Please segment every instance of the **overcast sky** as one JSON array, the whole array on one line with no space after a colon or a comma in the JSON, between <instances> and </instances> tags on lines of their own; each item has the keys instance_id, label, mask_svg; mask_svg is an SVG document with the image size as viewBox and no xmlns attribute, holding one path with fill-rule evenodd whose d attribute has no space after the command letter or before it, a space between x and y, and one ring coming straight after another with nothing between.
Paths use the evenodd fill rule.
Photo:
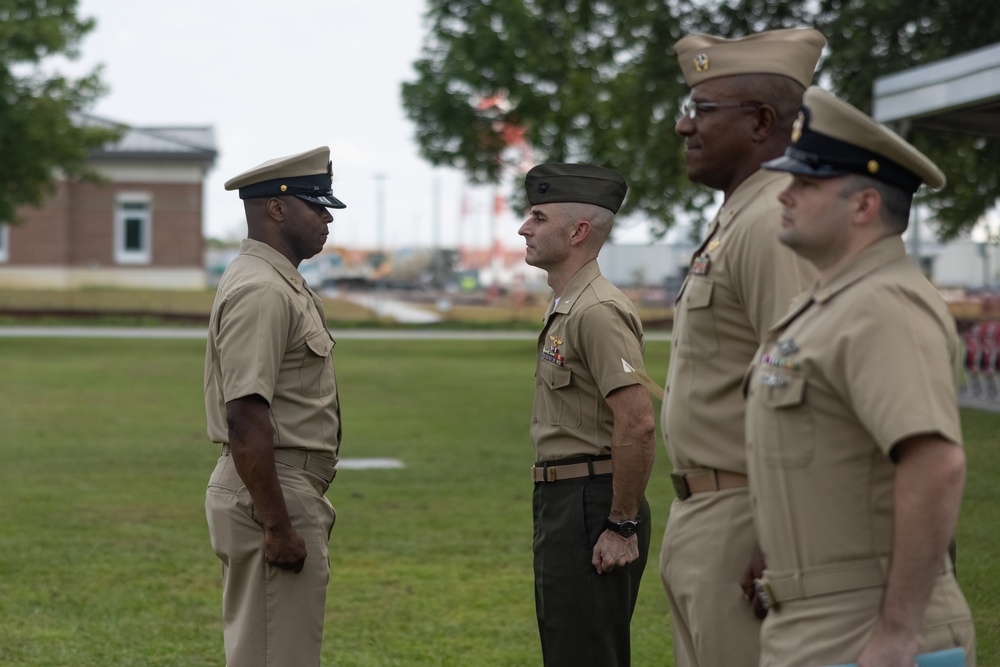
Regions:
<instances>
[{"instance_id":1,"label":"overcast sky","mask_svg":"<svg viewBox=\"0 0 1000 667\"><path fill-rule=\"evenodd\" d=\"M425 3L420 0L285 0L176 0L160 3L113 0L79 0L79 15L96 18L97 26L83 42L77 72L101 62L110 92L90 111L96 115L137 126L212 125L219 155L207 179L205 231L209 236L242 237L246 231L239 196L222 188L227 179L265 160L323 145L330 145L334 174L333 191L349 208L335 213L330 243L355 247L376 247L379 242L377 175L384 174L384 241L387 248L431 244L436 238L448 246L488 247L490 241L489 188L468 188L460 172L432 167L420 158L413 140L414 126L405 118L400 99L400 83L415 78L412 67L423 45ZM517 233L521 212L509 212L498 219L498 234L510 248L524 245ZM460 225L463 191L469 202L469 213ZM435 188L439 189L439 215L434 215Z\"/></svg>"}]
</instances>

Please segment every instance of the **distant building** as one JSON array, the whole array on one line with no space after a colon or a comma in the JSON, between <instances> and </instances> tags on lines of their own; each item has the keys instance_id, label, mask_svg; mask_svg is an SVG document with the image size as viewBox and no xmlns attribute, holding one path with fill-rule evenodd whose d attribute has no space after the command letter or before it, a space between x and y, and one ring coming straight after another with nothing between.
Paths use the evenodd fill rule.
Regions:
<instances>
[{"instance_id":1,"label":"distant building","mask_svg":"<svg viewBox=\"0 0 1000 667\"><path fill-rule=\"evenodd\" d=\"M22 225L0 225L0 287L71 288L94 286L177 289L200 289L207 285L202 230L205 178L217 155L212 127L132 127L116 142L90 154L88 166L108 181L100 184L59 179L55 191L43 207L19 210ZM81 114L78 123L110 125L109 121Z\"/></svg>"},{"instance_id":2,"label":"distant building","mask_svg":"<svg viewBox=\"0 0 1000 667\"><path fill-rule=\"evenodd\" d=\"M620 287L660 286L674 292L679 287L687 273L688 266L692 255L696 249L696 245L690 242L676 242L667 244L626 244L620 245L608 243L603 246L598 257L598 262L602 272L612 283Z\"/></svg>"}]
</instances>

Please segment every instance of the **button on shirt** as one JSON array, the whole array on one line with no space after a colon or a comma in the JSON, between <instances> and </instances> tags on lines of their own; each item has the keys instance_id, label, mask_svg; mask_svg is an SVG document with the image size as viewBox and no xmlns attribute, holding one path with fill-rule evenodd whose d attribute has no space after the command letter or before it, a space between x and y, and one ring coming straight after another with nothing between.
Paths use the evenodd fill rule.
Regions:
<instances>
[{"instance_id":1,"label":"button on shirt","mask_svg":"<svg viewBox=\"0 0 1000 667\"><path fill-rule=\"evenodd\" d=\"M209 326L205 374L205 397L209 436L214 443L225 443L229 441L225 404L235 399L257 394L269 402L275 447L317 451L336 458L339 448L341 426L338 395L332 356L334 342L328 331L322 301L307 285L298 271L285 257L269 245L247 238L220 281Z\"/></svg>"},{"instance_id":2,"label":"button on shirt","mask_svg":"<svg viewBox=\"0 0 1000 667\"><path fill-rule=\"evenodd\" d=\"M545 325L538 339L536 369L536 387L530 433L536 450L536 461L547 461L585 455L610 455L613 415L604 398L616 389L639 383L635 372L643 372L643 332L638 314L629 299L601 275L596 260L584 266L570 281L557 303L550 303Z\"/></svg>"},{"instance_id":3,"label":"button on shirt","mask_svg":"<svg viewBox=\"0 0 1000 667\"><path fill-rule=\"evenodd\" d=\"M824 286L810 288L768 335L747 375L747 431L752 504L755 524L770 570L795 571L846 561L888 556L891 551L894 467L889 454L894 445L913 435L936 434L961 444L955 373L958 345L954 322L938 293L906 255L901 239L894 235L864 249L851 264Z\"/></svg>"}]
</instances>

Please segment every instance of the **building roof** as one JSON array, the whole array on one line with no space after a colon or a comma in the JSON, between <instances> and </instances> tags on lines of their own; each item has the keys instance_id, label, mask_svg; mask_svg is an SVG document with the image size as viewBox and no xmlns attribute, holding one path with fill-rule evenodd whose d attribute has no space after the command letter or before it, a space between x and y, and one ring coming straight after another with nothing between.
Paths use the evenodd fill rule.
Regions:
<instances>
[{"instance_id":1,"label":"building roof","mask_svg":"<svg viewBox=\"0 0 1000 667\"><path fill-rule=\"evenodd\" d=\"M186 126L136 127L86 114L76 114L74 121L83 125L124 128L124 133L118 141L104 146L91 154L91 158L108 160L125 159L147 159L197 161L213 163L218 153L215 144L214 131L211 126Z\"/></svg>"},{"instance_id":2,"label":"building roof","mask_svg":"<svg viewBox=\"0 0 1000 667\"><path fill-rule=\"evenodd\" d=\"M914 126L1000 137L1000 43L963 54L881 77L874 82L873 117L882 123L909 122Z\"/></svg>"}]
</instances>

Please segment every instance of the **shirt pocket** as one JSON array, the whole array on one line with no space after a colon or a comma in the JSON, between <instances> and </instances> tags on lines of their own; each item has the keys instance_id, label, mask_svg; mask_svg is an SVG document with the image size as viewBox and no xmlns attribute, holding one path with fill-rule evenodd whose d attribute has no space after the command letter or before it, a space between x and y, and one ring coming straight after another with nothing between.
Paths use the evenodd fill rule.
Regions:
<instances>
[{"instance_id":1,"label":"shirt pocket","mask_svg":"<svg viewBox=\"0 0 1000 667\"><path fill-rule=\"evenodd\" d=\"M543 383L542 389L545 408L549 421L552 425L556 425L576 428L580 426L582 421L579 392L573 387L571 368L542 361L540 363L539 374Z\"/></svg>"},{"instance_id":2,"label":"shirt pocket","mask_svg":"<svg viewBox=\"0 0 1000 667\"><path fill-rule=\"evenodd\" d=\"M306 349L299 372L303 396L315 397L328 395L335 390L335 379L332 360L332 353L334 342L326 331L321 330L310 334L305 339Z\"/></svg>"},{"instance_id":3,"label":"shirt pocket","mask_svg":"<svg viewBox=\"0 0 1000 667\"><path fill-rule=\"evenodd\" d=\"M685 321L682 330L685 336L678 350L678 354L685 358L698 359L710 359L719 352L719 344L715 314L712 307L714 284L711 280L696 276L690 276L682 298Z\"/></svg>"},{"instance_id":4,"label":"shirt pocket","mask_svg":"<svg viewBox=\"0 0 1000 667\"><path fill-rule=\"evenodd\" d=\"M762 458L768 462L787 467L801 467L807 465L812 459L815 444L812 415L806 400L807 383L804 374L786 369L776 370L766 367L756 369L754 378L755 391L761 392L760 401L763 406L763 417L754 436L753 445L760 448Z\"/></svg>"}]
</instances>

